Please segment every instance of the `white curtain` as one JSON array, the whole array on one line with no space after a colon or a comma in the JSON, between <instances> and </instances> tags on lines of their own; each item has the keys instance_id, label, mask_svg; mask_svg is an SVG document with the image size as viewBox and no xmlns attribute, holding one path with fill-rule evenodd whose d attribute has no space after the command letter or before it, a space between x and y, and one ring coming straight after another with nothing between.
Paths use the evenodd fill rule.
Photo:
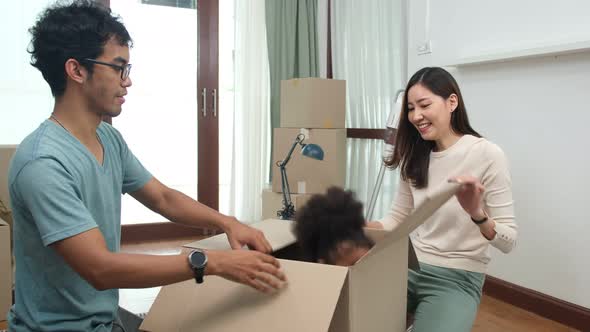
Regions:
<instances>
[{"instance_id":1,"label":"white curtain","mask_svg":"<svg viewBox=\"0 0 590 332\"><path fill-rule=\"evenodd\" d=\"M347 116L346 120L348 128L385 128L387 116L394 108L397 90L403 87L403 68L405 51L403 40L402 0L371 0L367 1L347 0L331 1L331 27L333 70L333 78L347 80ZM374 187L382 160L383 140L347 139L347 187L357 193L357 197L367 205ZM381 218L389 207L396 189L398 177L397 172L387 171L374 210L373 219Z\"/></svg>"},{"instance_id":2,"label":"white curtain","mask_svg":"<svg viewBox=\"0 0 590 332\"><path fill-rule=\"evenodd\" d=\"M323 78L327 78L327 59L328 23L328 0L317 0L317 14L316 21L318 44L318 51L319 55L318 57L319 77Z\"/></svg>"},{"instance_id":3,"label":"white curtain","mask_svg":"<svg viewBox=\"0 0 590 332\"><path fill-rule=\"evenodd\" d=\"M265 22L265 0L235 0L235 88L233 146L230 191L229 213L245 223L261 220L261 193L268 180L270 157L270 84Z\"/></svg>"}]
</instances>

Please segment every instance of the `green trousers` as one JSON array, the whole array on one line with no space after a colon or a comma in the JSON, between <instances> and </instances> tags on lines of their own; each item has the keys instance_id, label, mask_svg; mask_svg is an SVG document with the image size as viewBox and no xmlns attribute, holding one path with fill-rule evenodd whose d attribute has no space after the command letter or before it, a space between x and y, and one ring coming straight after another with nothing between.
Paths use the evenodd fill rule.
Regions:
<instances>
[{"instance_id":1,"label":"green trousers","mask_svg":"<svg viewBox=\"0 0 590 332\"><path fill-rule=\"evenodd\" d=\"M409 270L408 279L408 312L414 315L413 332L469 332L475 319L480 301L485 274L462 270L439 267L420 263L420 271Z\"/></svg>"}]
</instances>

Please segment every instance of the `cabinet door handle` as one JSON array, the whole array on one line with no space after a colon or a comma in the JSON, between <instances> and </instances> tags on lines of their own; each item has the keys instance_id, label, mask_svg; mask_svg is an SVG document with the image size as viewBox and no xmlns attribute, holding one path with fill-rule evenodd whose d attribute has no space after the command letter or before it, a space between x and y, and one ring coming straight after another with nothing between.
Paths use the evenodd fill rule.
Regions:
<instances>
[{"instance_id":1,"label":"cabinet door handle","mask_svg":"<svg viewBox=\"0 0 590 332\"><path fill-rule=\"evenodd\" d=\"M213 116L216 117L217 117L217 93L216 89L214 89L212 90L213 106Z\"/></svg>"},{"instance_id":2,"label":"cabinet door handle","mask_svg":"<svg viewBox=\"0 0 590 332\"><path fill-rule=\"evenodd\" d=\"M207 111L206 112L207 102L207 88L203 88L201 93L202 99L202 111L203 117L206 117Z\"/></svg>"}]
</instances>

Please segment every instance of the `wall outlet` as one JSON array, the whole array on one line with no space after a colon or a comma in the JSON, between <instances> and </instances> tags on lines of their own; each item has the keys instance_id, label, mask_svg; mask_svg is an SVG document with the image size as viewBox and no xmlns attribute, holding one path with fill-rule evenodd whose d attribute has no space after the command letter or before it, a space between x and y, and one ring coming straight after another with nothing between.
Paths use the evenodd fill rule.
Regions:
<instances>
[{"instance_id":1,"label":"wall outlet","mask_svg":"<svg viewBox=\"0 0 590 332\"><path fill-rule=\"evenodd\" d=\"M417 54L419 55L428 54L432 53L431 44L431 42L429 41L425 41L427 42L422 43L417 46Z\"/></svg>"}]
</instances>

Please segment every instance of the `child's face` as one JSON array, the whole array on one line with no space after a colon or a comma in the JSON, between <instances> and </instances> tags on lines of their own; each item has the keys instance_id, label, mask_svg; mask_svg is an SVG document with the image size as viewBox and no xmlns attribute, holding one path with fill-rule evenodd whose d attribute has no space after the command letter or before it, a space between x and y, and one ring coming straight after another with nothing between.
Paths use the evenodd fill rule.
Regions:
<instances>
[{"instance_id":1,"label":"child's face","mask_svg":"<svg viewBox=\"0 0 590 332\"><path fill-rule=\"evenodd\" d=\"M371 249L363 246L359 246L351 242L347 241L342 243L341 243L335 251L331 256L332 264L340 266L352 266Z\"/></svg>"},{"instance_id":2,"label":"child's face","mask_svg":"<svg viewBox=\"0 0 590 332\"><path fill-rule=\"evenodd\" d=\"M350 251L347 255L344 255L339 257L334 261L334 265L345 266L352 266L369 251L369 249L364 247L356 247Z\"/></svg>"}]
</instances>

